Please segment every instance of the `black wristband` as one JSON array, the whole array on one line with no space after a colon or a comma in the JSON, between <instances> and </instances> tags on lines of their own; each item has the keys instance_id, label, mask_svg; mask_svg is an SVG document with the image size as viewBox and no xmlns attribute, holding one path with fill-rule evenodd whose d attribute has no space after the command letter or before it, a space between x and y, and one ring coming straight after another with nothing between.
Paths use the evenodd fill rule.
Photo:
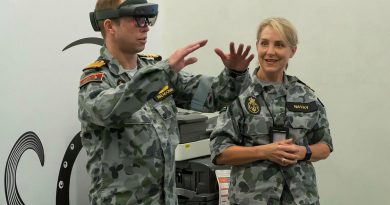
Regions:
<instances>
[{"instance_id":1,"label":"black wristband","mask_svg":"<svg viewBox=\"0 0 390 205\"><path fill-rule=\"evenodd\" d=\"M311 149L309 145L305 145L306 149L306 154L303 160L304 161L309 161L311 159L312 153Z\"/></svg>"},{"instance_id":2,"label":"black wristband","mask_svg":"<svg viewBox=\"0 0 390 205\"><path fill-rule=\"evenodd\" d=\"M248 71L248 69L245 69L247 70L241 72L239 71L232 70L228 68L225 69L227 69L230 76L234 78L236 78L236 77L245 75Z\"/></svg>"}]
</instances>

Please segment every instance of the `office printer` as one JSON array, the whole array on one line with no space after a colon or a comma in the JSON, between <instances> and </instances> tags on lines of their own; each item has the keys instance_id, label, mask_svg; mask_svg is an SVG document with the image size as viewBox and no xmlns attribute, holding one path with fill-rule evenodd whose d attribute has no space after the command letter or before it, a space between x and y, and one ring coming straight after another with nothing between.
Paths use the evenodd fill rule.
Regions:
<instances>
[{"instance_id":1,"label":"office printer","mask_svg":"<svg viewBox=\"0 0 390 205\"><path fill-rule=\"evenodd\" d=\"M218 205L219 201L219 189L217 180L215 170L224 169L230 169L230 166L217 166L212 164L210 160L210 156L206 156L208 157L203 157L194 159L176 162L176 190L178 197L180 205Z\"/></svg>"},{"instance_id":2,"label":"office printer","mask_svg":"<svg viewBox=\"0 0 390 205\"><path fill-rule=\"evenodd\" d=\"M178 146L175 151L176 169L176 190L180 205L218 205L219 201L219 189L217 180L215 170L225 169L230 169L230 166L217 166L213 164L210 159L209 138L212 131L216 124L217 114L208 114L193 112L179 112L177 116L180 135L180 141Z\"/></svg>"},{"instance_id":3,"label":"office printer","mask_svg":"<svg viewBox=\"0 0 390 205\"><path fill-rule=\"evenodd\" d=\"M178 125L180 134L179 139L179 143L175 151L175 160L179 161L210 155L209 142L210 142L209 137L212 130L215 126L216 121L217 117L216 114L208 114L210 118L205 114L197 112L180 110L177 116Z\"/></svg>"}]
</instances>

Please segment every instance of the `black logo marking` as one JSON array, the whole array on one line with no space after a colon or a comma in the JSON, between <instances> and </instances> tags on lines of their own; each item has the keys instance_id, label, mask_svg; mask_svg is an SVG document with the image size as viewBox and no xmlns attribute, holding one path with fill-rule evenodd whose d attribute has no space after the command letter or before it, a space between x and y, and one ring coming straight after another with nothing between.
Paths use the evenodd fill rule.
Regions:
<instances>
[{"instance_id":1,"label":"black logo marking","mask_svg":"<svg viewBox=\"0 0 390 205\"><path fill-rule=\"evenodd\" d=\"M64 51L72 47L83 44L94 44L102 46L104 45L104 40L101 38L93 37L90 37L86 38L80 39L71 43L65 47L62 51Z\"/></svg>"},{"instance_id":2,"label":"black logo marking","mask_svg":"<svg viewBox=\"0 0 390 205\"><path fill-rule=\"evenodd\" d=\"M44 150L41 142L38 136L33 132L26 132L19 138L13 147L7 160L5 172L5 180L4 178L5 188L6 200L8 205L25 205L19 194L16 182L16 173L18 164L20 159L26 150L32 149L38 155L40 162L43 167L44 163Z\"/></svg>"},{"instance_id":3,"label":"black logo marking","mask_svg":"<svg viewBox=\"0 0 390 205\"><path fill-rule=\"evenodd\" d=\"M65 153L61 165L57 183L56 200L56 205L69 205L69 188L72 170L75 161L79 153L82 148L81 137L79 132L72 140L68 146L68 148Z\"/></svg>"}]
</instances>

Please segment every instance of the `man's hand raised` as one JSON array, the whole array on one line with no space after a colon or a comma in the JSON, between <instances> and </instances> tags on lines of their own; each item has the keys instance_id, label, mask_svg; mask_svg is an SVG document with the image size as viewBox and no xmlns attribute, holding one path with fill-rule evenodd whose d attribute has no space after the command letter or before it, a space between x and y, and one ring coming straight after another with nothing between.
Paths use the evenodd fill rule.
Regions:
<instances>
[{"instance_id":1,"label":"man's hand raised","mask_svg":"<svg viewBox=\"0 0 390 205\"><path fill-rule=\"evenodd\" d=\"M178 49L169 57L168 62L168 63L173 71L178 72L186 66L194 63L198 61L196 57L190 57L186 58L189 54L202 47L207 44L207 40L202 40L197 42L196 42L186 46L186 47Z\"/></svg>"}]
</instances>

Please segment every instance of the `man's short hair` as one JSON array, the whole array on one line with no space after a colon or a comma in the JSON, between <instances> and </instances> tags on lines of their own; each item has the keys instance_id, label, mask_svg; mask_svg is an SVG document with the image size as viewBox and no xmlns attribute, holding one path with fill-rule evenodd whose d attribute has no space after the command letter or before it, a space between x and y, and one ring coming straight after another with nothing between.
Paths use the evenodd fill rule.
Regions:
<instances>
[{"instance_id":1,"label":"man's short hair","mask_svg":"<svg viewBox=\"0 0 390 205\"><path fill-rule=\"evenodd\" d=\"M96 6L95 7L95 11L110 10L117 9L118 6L122 3L121 0L97 0ZM105 20L100 20L98 23L100 28L101 28L101 33L104 39L105 36L105 32L103 23L104 21ZM116 21L115 19L112 21ZM118 21L117 21L118 23L120 22Z\"/></svg>"}]
</instances>

